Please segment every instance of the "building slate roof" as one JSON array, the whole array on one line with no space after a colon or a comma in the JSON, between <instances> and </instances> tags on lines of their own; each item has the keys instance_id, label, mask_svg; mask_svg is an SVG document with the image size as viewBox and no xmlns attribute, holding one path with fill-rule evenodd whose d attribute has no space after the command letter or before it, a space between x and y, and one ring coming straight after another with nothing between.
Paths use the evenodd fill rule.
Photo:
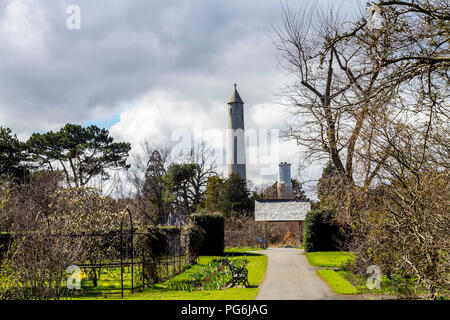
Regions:
<instances>
[{"instance_id":1,"label":"building slate roof","mask_svg":"<svg viewBox=\"0 0 450 320\"><path fill-rule=\"evenodd\" d=\"M255 200L255 221L305 221L307 212L311 210L311 205L309 201L289 200L273 199L275 200Z\"/></svg>"}]
</instances>

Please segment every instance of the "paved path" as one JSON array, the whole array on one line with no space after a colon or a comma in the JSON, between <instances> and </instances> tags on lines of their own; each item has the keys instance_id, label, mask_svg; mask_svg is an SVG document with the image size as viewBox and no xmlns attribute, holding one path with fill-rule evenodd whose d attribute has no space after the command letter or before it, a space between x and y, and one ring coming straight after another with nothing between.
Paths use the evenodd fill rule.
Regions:
<instances>
[{"instance_id":1,"label":"paved path","mask_svg":"<svg viewBox=\"0 0 450 320\"><path fill-rule=\"evenodd\" d=\"M268 260L265 278L260 287L256 300L301 300L324 299L344 299L346 298L335 294L323 280L318 276L314 267L310 265L302 249L286 248L272 248L262 251L257 251L257 253L263 253L268 256Z\"/></svg>"}]
</instances>

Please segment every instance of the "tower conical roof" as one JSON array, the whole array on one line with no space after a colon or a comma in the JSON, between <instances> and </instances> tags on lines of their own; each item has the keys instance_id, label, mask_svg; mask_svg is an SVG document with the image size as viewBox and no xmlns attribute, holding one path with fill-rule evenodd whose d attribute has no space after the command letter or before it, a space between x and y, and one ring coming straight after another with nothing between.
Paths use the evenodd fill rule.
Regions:
<instances>
[{"instance_id":1,"label":"tower conical roof","mask_svg":"<svg viewBox=\"0 0 450 320\"><path fill-rule=\"evenodd\" d=\"M244 103L241 98L236 88L237 86L235 82L234 87L234 91L229 101L228 100L228 104L233 103Z\"/></svg>"}]
</instances>

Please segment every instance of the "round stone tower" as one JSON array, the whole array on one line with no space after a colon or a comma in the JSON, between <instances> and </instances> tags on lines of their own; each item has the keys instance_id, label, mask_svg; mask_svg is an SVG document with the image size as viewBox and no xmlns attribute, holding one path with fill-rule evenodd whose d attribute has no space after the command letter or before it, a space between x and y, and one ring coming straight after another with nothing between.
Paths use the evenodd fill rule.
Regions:
<instances>
[{"instance_id":1,"label":"round stone tower","mask_svg":"<svg viewBox=\"0 0 450 320\"><path fill-rule=\"evenodd\" d=\"M246 166L245 143L244 111L244 103L239 95L235 83L234 86L234 91L228 103L228 139L227 154L228 174L239 174L244 179L246 179Z\"/></svg>"}]
</instances>

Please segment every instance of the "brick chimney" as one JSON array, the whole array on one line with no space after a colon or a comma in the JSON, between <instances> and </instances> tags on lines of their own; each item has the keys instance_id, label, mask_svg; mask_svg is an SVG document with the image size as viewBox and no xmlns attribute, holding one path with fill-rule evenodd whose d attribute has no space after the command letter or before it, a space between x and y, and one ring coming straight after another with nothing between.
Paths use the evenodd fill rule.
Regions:
<instances>
[{"instance_id":1,"label":"brick chimney","mask_svg":"<svg viewBox=\"0 0 450 320\"><path fill-rule=\"evenodd\" d=\"M291 180L291 164L286 162L281 162L279 165L279 177L277 185L277 198L280 199L293 199L293 188Z\"/></svg>"}]
</instances>

